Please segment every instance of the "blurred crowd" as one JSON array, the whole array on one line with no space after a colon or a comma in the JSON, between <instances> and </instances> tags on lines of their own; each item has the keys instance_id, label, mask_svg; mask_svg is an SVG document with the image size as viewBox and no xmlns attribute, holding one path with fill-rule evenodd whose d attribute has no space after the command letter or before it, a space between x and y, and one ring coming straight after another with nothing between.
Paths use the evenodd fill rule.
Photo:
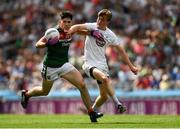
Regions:
<instances>
[{"instance_id":1,"label":"blurred crowd","mask_svg":"<svg viewBox=\"0 0 180 129\"><path fill-rule=\"evenodd\" d=\"M109 27L117 34L122 46L124 47L132 61L141 69L137 76L133 75L126 64L123 62L115 49L108 47L106 53L110 70L110 74L112 78L112 85L125 91L156 89L162 90L175 89L180 89L180 0L25 0L1 0L0 3L0 89L7 88L16 91L23 89L28 89L37 85L41 85L41 76L40 71L45 50L41 49L39 50L35 48L35 44L38 39L43 36L46 29L54 26L57 24L59 17L59 12L62 10L69 10L73 12L74 18L74 23L79 23L92 22L96 20L98 11L104 8L108 8L112 11L113 17ZM83 57L84 37L78 36L80 37L74 37L74 43L72 44L69 52L70 60L81 72L85 78L89 88L96 88L96 82L86 76L81 68L83 61ZM55 83L54 89L66 90L74 88L73 86L64 80L60 80Z\"/></svg>"}]
</instances>

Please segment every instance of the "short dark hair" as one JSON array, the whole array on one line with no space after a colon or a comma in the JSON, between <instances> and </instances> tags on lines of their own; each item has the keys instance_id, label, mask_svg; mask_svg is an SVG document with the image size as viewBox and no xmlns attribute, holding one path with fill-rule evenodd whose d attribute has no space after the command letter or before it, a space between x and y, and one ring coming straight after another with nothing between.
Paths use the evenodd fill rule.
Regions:
<instances>
[{"instance_id":1,"label":"short dark hair","mask_svg":"<svg viewBox=\"0 0 180 129\"><path fill-rule=\"evenodd\" d=\"M64 11L60 13L60 18L62 19L66 18L70 18L72 21L73 16L71 12L69 11Z\"/></svg>"},{"instance_id":2,"label":"short dark hair","mask_svg":"<svg viewBox=\"0 0 180 129\"><path fill-rule=\"evenodd\" d=\"M98 12L98 16L102 16L106 15L107 16L107 20L110 21L112 17L112 14L110 10L106 9L102 9L102 10Z\"/></svg>"}]
</instances>

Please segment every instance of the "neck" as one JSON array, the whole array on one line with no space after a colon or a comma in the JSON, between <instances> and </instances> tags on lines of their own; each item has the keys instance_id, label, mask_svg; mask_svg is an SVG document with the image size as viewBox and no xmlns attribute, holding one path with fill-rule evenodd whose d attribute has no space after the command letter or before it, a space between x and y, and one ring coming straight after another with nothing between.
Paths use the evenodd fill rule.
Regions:
<instances>
[{"instance_id":1,"label":"neck","mask_svg":"<svg viewBox=\"0 0 180 129\"><path fill-rule=\"evenodd\" d=\"M68 32L68 29L62 28L64 27L59 26L64 32Z\"/></svg>"},{"instance_id":2,"label":"neck","mask_svg":"<svg viewBox=\"0 0 180 129\"><path fill-rule=\"evenodd\" d=\"M99 26L99 24L97 28L101 30L106 30L106 26Z\"/></svg>"}]
</instances>

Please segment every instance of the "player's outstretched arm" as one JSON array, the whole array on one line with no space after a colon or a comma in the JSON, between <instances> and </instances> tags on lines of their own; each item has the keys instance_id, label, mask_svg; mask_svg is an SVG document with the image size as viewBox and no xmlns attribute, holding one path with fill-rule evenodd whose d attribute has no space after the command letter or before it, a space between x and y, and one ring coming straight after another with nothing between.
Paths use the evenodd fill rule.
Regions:
<instances>
[{"instance_id":1,"label":"player's outstretched arm","mask_svg":"<svg viewBox=\"0 0 180 129\"><path fill-rule=\"evenodd\" d=\"M40 40L36 43L35 47L36 45L36 48L45 48L46 46L47 40L43 35L43 37L39 39Z\"/></svg>"},{"instance_id":2,"label":"player's outstretched arm","mask_svg":"<svg viewBox=\"0 0 180 129\"><path fill-rule=\"evenodd\" d=\"M127 64L131 70L134 74L137 74L138 70L138 68L137 67L133 65L128 56L124 49L119 45L117 45L117 48L119 53L122 57L123 59Z\"/></svg>"},{"instance_id":3,"label":"player's outstretched arm","mask_svg":"<svg viewBox=\"0 0 180 129\"><path fill-rule=\"evenodd\" d=\"M100 30L92 30L94 29L90 30L88 29L85 24L78 24L71 26L71 27L68 32L68 34L72 35L76 33L82 35L89 35L101 41L104 41L103 35L98 31Z\"/></svg>"},{"instance_id":4,"label":"player's outstretched arm","mask_svg":"<svg viewBox=\"0 0 180 129\"><path fill-rule=\"evenodd\" d=\"M68 32L68 34L72 35L76 33L78 34L85 35L89 35L90 33L90 32L85 25L86 24L78 24L71 26L71 27Z\"/></svg>"}]
</instances>

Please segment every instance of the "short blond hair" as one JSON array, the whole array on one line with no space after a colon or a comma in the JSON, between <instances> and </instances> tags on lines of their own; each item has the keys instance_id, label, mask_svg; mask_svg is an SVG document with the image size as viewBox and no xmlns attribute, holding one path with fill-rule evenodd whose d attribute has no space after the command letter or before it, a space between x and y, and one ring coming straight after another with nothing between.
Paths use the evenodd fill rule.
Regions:
<instances>
[{"instance_id":1,"label":"short blond hair","mask_svg":"<svg viewBox=\"0 0 180 129\"><path fill-rule=\"evenodd\" d=\"M107 20L110 21L112 17L112 14L110 10L106 9L102 9L102 10L98 12L98 17L101 16L106 15L107 16Z\"/></svg>"}]
</instances>

